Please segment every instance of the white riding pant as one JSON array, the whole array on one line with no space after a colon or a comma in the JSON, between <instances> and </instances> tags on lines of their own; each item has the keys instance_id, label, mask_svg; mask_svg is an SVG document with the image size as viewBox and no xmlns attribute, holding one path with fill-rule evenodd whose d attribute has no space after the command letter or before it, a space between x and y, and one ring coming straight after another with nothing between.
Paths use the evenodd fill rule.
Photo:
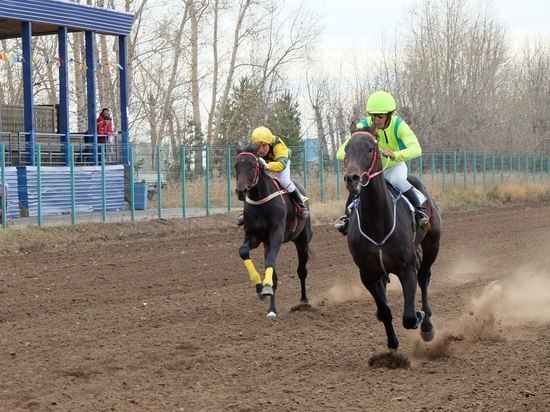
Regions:
<instances>
[{"instance_id":1,"label":"white riding pant","mask_svg":"<svg viewBox=\"0 0 550 412\"><path fill-rule=\"evenodd\" d=\"M413 187L421 205L427 200L426 197L407 180L408 168L405 162L400 162L390 167L385 169L383 173L386 180L402 193L404 193Z\"/></svg>"},{"instance_id":2,"label":"white riding pant","mask_svg":"<svg viewBox=\"0 0 550 412\"><path fill-rule=\"evenodd\" d=\"M286 167L281 171L279 172L267 171L270 176L278 179L282 187L290 193L295 191L296 188L290 177L290 167L291 161L288 159Z\"/></svg>"}]
</instances>

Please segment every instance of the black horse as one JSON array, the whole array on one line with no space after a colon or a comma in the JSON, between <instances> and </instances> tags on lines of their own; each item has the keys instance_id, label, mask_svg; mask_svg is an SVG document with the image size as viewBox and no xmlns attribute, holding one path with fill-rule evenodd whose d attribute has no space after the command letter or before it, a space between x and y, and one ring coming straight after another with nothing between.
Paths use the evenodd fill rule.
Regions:
<instances>
[{"instance_id":1,"label":"black horse","mask_svg":"<svg viewBox=\"0 0 550 412\"><path fill-rule=\"evenodd\" d=\"M358 203L351 214L348 235L348 244L355 263L359 267L361 280L374 298L377 308L377 318L385 325L389 349L397 349L399 343L392 324L392 314L386 298L386 286L390 273L395 274L401 282L404 298L403 326L407 329L414 329L421 325L421 336L426 341L432 340L435 334L431 320L431 311L428 301L428 290L431 274L431 267L438 255L441 230L441 218L436 205L419 179L409 175L409 181L427 197L426 210L430 220L430 229L426 232L416 227L415 221L409 202L395 189L391 190L383 175L382 164L376 138L372 131L356 131L352 136L345 149L345 179L348 190L353 193L358 193ZM422 311L415 311L416 283L420 286L422 298Z\"/></svg>"},{"instance_id":2,"label":"black horse","mask_svg":"<svg viewBox=\"0 0 550 412\"><path fill-rule=\"evenodd\" d=\"M290 241L294 242L298 255L298 266L297 271L301 286L301 304L307 305L308 301L306 293L307 263L310 256L309 244L312 237L312 228L310 218L299 219L295 204L285 190L279 185L277 180L269 176L260 166L257 155L258 145L251 145L239 150L235 166L237 183L236 190L239 200L244 200L244 241L239 250L239 254L243 261L252 282L260 299L270 296L270 303L268 313L268 318L275 318L277 313L275 302L275 294L278 283L277 273L275 268L277 255L283 243ZM250 257L250 250L257 248L262 242L264 246L264 260L265 274L263 282ZM303 188L295 182L301 194L306 194Z\"/></svg>"}]
</instances>

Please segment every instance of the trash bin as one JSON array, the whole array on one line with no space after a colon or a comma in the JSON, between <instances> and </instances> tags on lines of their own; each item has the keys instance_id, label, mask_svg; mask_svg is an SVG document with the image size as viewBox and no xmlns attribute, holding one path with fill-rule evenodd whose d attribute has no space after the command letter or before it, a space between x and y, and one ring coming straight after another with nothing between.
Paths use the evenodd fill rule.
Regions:
<instances>
[{"instance_id":1,"label":"trash bin","mask_svg":"<svg viewBox=\"0 0 550 412\"><path fill-rule=\"evenodd\" d=\"M139 182L134 184L134 208L137 210L147 210L147 203L148 183L146 182Z\"/></svg>"}]
</instances>

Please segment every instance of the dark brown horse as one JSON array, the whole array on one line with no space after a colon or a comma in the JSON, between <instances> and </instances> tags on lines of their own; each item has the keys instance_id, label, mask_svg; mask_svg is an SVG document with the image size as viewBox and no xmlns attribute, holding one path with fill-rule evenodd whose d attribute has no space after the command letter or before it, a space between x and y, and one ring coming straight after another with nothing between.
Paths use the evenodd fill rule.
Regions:
<instances>
[{"instance_id":1,"label":"dark brown horse","mask_svg":"<svg viewBox=\"0 0 550 412\"><path fill-rule=\"evenodd\" d=\"M387 344L390 349L397 349L399 343L392 324L392 314L386 298L386 286L390 273L395 274L401 282L404 298L403 326L407 329L416 329L420 323L422 338L426 341L433 340L434 330L431 320L432 313L428 301L428 290L431 274L431 267L438 255L441 230L441 219L437 208L423 184L416 178L409 176L409 181L427 197L426 210L430 220L430 229L426 232L416 227L415 221L409 202L395 190L391 191L383 175L382 163L376 138L372 131L355 131L345 149L345 179L348 190L358 194L358 202L350 217L350 224L348 234L348 244L355 263L359 267L361 280L374 298L377 308L377 318L384 324L387 336ZM422 300L422 311L415 311L415 299L417 282L421 290Z\"/></svg>"},{"instance_id":2,"label":"dark brown horse","mask_svg":"<svg viewBox=\"0 0 550 412\"><path fill-rule=\"evenodd\" d=\"M256 154L258 146L251 145L246 148L238 151L237 161L235 165L237 185L236 190L239 200L244 200L244 240L239 250L239 255L243 260L251 281L254 285L260 298L270 297L270 303L267 316L275 319L277 312L275 302L275 293L277 289L278 281L276 269L276 259L282 244L291 241L295 244L298 255L298 266L297 271L301 286L301 304L306 305L308 301L306 293L307 264L310 254L309 244L312 237L312 228L309 216L302 220L298 219L298 214L295 204L291 199L287 192L278 185L278 181L269 176L261 167ZM250 251L263 243L264 247L264 262L265 272L263 282L250 257ZM295 183L301 193L305 194L304 188Z\"/></svg>"}]
</instances>

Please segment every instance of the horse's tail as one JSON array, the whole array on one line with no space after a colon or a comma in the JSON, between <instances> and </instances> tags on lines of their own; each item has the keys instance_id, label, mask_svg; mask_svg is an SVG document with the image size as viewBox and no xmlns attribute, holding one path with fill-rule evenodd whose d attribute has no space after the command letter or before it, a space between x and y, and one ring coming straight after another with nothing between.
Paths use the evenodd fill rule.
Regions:
<instances>
[{"instance_id":1,"label":"horse's tail","mask_svg":"<svg viewBox=\"0 0 550 412\"><path fill-rule=\"evenodd\" d=\"M314 254L313 250L311 246L311 242L313 235L313 229L311 221L311 217L312 216L308 217L308 220L305 225L303 230L306 231L307 239L306 246L307 244L307 252L309 260L314 258Z\"/></svg>"}]
</instances>

